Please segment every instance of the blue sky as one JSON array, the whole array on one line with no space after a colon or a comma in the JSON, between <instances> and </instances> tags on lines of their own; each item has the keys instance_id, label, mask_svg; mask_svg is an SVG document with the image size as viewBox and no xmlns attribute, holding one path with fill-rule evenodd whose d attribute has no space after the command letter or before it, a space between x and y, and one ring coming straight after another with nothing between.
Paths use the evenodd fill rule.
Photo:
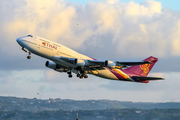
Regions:
<instances>
[{"instance_id":1,"label":"blue sky","mask_svg":"<svg viewBox=\"0 0 180 120\"><path fill-rule=\"evenodd\" d=\"M180 0L156 0L154 1L158 1L162 3L162 7L165 8L163 7L168 7L172 9L173 10L178 10L179 12L180 8L180 5L179 7L180 3ZM89 1L91 0L68 0L66 1L74 2L80 4L85 4ZM146 0L133 0L134 1L137 3L142 3ZM131 0L119 0L122 2L128 2L133 1ZM96 2L100 0L92 0Z\"/></svg>"}]
</instances>

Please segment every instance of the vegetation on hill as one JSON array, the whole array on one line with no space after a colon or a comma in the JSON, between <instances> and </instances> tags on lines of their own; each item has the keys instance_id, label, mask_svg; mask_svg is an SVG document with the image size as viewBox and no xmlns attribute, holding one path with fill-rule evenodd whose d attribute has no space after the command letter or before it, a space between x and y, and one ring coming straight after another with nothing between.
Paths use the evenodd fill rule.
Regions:
<instances>
[{"instance_id":1,"label":"vegetation on hill","mask_svg":"<svg viewBox=\"0 0 180 120\"><path fill-rule=\"evenodd\" d=\"M64 120L75 120L78 112L79 116L79 120L176 120L180 119L180 103L175 103L171 102L167 103L144 103L140 102L136 103L132 102L125 102L106 100L89 100L83 101L63 99L63 100L59 98L55 99L53 99L43 100L34 98L34 99L21 98L11 97L0 97L0 120L57 120L55 119Z\"/></svg>"}]
</instances>

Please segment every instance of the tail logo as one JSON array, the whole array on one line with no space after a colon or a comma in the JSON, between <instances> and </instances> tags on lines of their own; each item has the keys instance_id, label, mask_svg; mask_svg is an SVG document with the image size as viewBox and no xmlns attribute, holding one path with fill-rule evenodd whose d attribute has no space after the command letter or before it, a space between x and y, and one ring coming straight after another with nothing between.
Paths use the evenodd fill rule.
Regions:
<instances>
[{"instance_id":1,"label":"tail logo","mask_svg":"<svg viewBox=\"0 0 180 120\"><path fill-rule=\"evenodd\" d=\"M143 73L148 73L149 71L150 64L142 64L144 65L140 65L140 68L145 72Z\"/></svg>"}]
</instances>

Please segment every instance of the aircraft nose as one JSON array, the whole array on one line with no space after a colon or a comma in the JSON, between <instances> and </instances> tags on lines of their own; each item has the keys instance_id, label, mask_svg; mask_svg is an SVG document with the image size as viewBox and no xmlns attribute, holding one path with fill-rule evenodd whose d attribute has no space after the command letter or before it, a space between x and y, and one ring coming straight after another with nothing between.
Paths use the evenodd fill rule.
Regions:
<instances>
[{"instance_id":1,"label":"aircraft nose","mask_svg":"<svg viewBox=\"0 0 180 120\"><path fill-rule=\"evenodd\" d=\"M21 46L23 45L22 38L21 36L20 38L18 38L16 39L17 43Z\"/></svg>"},{"instance_id":2,"label":"aircraft nose","mask_svg":"<svg viewBox=\"0 0 180 120\"><path fill-rule=\"evenodd\" d=\"M21 38L18 38L16 40L19 44L21 40Z\"/></svg>"},{"instance_id":3,"label":"aircraft nose","mask_svg":"<svg viewBox=\"0 0 180 120\"><path fill-rule=\"evenodd\" d=\"M19 42L20 40L20 38L17 38L16 41Z\"/></svg>"}]
</instances>

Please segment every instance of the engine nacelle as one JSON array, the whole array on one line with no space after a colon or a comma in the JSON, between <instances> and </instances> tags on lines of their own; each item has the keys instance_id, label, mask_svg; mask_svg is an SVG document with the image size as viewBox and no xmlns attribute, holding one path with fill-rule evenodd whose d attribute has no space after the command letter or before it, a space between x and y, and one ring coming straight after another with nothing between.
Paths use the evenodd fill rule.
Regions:
<instances>
[{"instance_id":1,"label":"engine nacelle","mask_svg":"<svg viewBox=\"0 0 180 120\"><path fill-rule=\"evenodd\" d=\"M57 68L57 64L53 62L47 61L45 65L47 67L55 70Z\"/></svg>"},{"instance_id":2,"label":"engine nacelle","mask_svg":"<svg viewBox=\"0 0 180 120\"><path fill-rule=\"evenodd\" d=\"M105 63L105 67L114 68L116 68L116 63L115 62L106 60Z\"/></svg>"},{"instance_id":3,"label":"engine nacelle","mask_svg":"<svg viewBox=\"0 0 180 120\"><path fill-rule=\"evenodd\" d=\"M84 67L86 64L84 60L80 59L75 59L75 63L74 61L75 65L82 67Z\"/></svg>"}]
</instances>

